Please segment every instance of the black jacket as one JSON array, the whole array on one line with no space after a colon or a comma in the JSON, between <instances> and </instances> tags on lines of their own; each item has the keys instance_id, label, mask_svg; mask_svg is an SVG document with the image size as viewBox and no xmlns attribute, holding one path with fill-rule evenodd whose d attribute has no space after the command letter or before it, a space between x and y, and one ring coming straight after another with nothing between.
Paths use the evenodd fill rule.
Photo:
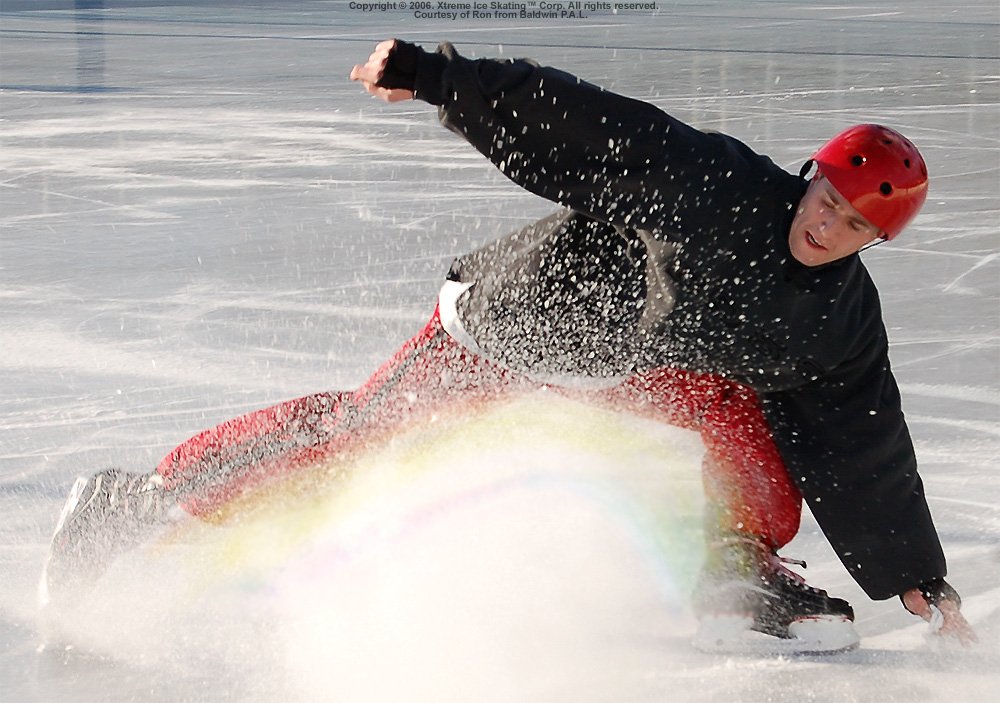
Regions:
<instances>
[{"instance_id":1,"label":"black jacket","mask_svg":"<svg viewBox=\"0 0 1000 703\"><path fill-rule=\"evenodd\" d=\"M698 131L649 104L613 94L565 73L527 61L467 60L446 43L435 54L410 51L415 96L439 107L442 123L474 146L516 184L568 208L455 262L449 277L474 284L457 306L461 321L487 355L535 376L581 375L612 377L660 366L672 366L736 379L756 389L786 466L843 563L871 598L887 598L946 573L944 558L926 503L888 354L877 290L857 255L818 269L805 268L791 257L787 240L790 223L808 184L729 136Z\"/></svg>"}]
</instances>

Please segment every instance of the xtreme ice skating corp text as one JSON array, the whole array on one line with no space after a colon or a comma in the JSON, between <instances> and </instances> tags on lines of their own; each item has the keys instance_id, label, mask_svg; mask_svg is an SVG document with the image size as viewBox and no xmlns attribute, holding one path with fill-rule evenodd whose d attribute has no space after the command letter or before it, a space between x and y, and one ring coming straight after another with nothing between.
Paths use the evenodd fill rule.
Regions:
<instances>
[{"instance_id":1,"label":"xtreme ice skating corp text","mask_svg":"<svg viewBox=\"0 0 1000 703\"><path fill-rule=\"evenodd\" d=\"M656 1L644 2L624 2L560 0L479 0L455 2L448 0L398 0L394 2L352 2L347 6L352 10L369 13L407 12L417 19L476 20L529 19L584 19L593 14L616 14L620 12L654 12L658 9Z\"/></svg>"}]
</instances>

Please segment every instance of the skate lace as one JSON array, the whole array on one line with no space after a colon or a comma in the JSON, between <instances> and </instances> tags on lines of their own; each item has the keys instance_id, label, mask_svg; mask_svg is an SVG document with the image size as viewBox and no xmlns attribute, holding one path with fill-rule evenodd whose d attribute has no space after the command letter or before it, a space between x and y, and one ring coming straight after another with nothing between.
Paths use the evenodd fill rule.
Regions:
<instances>
[{"instance_id":1,"label":"skate lace","mask_svg":"<svg viewBox=\"0 0 1000 703\"><path fill-rule=\"evenodd\" d=\"M749 537L738 536L724 539L711 543L711 547L726 547L741 544L749 545L764 555L764 566L776 576L786 580L793 586L802 590L821 595L827 594L823 590L809 585L803 576L787 568L786 564L807 568L807 563L803 560L786 557L780 555L760 541Z\"/></svg>"},{"instance_id":2,"label":"skate lace","mask_svg":"<svg viewBox=\"0 0 1000 703\"><path fill-rule=\"evenodd\" d=\"M157 475L152 476L141 474L118 473L113 475L106 475L102 478L109 479L107 487L109 507L121 510L125 515L139 520L157 516L163 511L163 503L162 492L156 484Z\"/></svg>"},{"instance_id":3,"label":"skate lace","mask_svg":"<svg viewBox=\"0 0 1000 703\"><path fill-rule=\"evenodd\" d=\"M783 557L774 552L767 552L767 558L768 564L774 571L779 576L789 580L797 587L807 590L813 593L821 594L825 592L808 584L803 576L789 569L784 565L789 564L799 566L803 569L807 567L806 561L792 558Z\"/></svg>"}]
</instances>

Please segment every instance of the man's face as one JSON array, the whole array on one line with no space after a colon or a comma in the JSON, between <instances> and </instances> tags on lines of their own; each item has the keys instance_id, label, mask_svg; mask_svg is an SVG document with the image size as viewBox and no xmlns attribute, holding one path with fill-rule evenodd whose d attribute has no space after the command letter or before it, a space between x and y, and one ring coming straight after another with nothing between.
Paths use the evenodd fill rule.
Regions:
<instances>
[{"instance_id":1,"label":"man's face","mask_svg":"<svg viewBox=\"0 0 1000 703\"><path fill-rule=\"evenodd\" d=\"M822 176L817 176L810 184L805 195L800 202L789 232L789 246L793 257L805 266L813 267L829 263L850 255L881 235L879 229L868 221Z\"/></svg>"}]
</instances>

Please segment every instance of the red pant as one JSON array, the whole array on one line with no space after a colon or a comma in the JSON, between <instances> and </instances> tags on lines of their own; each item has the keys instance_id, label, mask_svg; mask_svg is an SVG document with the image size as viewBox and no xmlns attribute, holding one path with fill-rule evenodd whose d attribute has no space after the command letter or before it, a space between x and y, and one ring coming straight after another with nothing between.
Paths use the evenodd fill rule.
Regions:
<instances>
[{"instance_id":1,"label":"red pant","mask_svg":"<svg viewBox=\"0 0 1000 703\"><path fill-rule=\"evenodd\" d=\"M409 423L418 423L429 413L460 400L464 407L510 393L538 388L538 384L467 350L445 333L436 310L429 324L356 391L309 395L236 418L193 437L169 453L157 467L168 488L177 491L190 512L207 516L227 499L276 475L349 451ZM788 543L798 530L802 497L787 475L754 392L745 386L712 376L666 368L631 377L613 388L591 391L564 391L567 395L641 414L700 433L706 448L703 472L711 528L760 536L776 548Z\"/></svg>"}]
</instances>

